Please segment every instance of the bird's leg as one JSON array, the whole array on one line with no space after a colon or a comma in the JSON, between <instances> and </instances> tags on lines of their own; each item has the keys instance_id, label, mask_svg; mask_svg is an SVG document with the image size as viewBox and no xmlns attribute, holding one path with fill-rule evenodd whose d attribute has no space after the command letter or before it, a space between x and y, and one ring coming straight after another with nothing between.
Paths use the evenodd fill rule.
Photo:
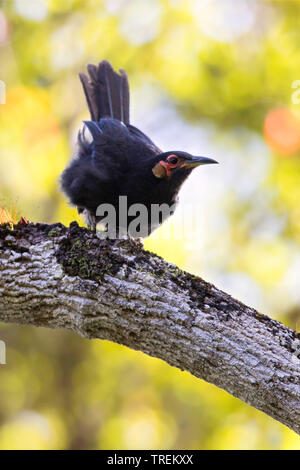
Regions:
<instances>
[{"instance_id":1,"label":"bird's leg","mask_svg":"<svg viewBox=\"0 0 300 470\"><path fill-rule=\"evenodd\" d=\"M141 248L144 248L144 238L140 237L133 239L135 242L136 243L139 245L140 245Z\"/></svg>"},{"instance_id":2,"label":"bird's leg","mask_svg":"<svg viewBox=\"0 0 300 470\"><path fill-rule=\"evenodd\" d=\"M85 220L89 230L96 231L96 229L97 223L96 218L88 209L84 209L84 214Z\"/></svg>"}]
</instances>

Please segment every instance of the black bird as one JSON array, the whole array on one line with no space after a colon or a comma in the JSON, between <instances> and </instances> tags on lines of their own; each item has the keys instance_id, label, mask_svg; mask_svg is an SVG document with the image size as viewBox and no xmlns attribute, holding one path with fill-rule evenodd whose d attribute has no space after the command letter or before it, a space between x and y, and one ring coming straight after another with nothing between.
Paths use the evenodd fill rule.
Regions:
<instances>
[{"instance_id":1,"label":"black bird","mask_svg":"<svg viewBox=\"0 0 300 470\"><path fill-rule=\"evenodd\" d=\"M78 152L61 176L61 187L73 205L77 206L78 212L84 214L88 225L95 228L98 222L107 222L107 212L96 209L103 204L110 204L117 216L109 221L108 233L114 233L118 236L125 233L132 236L147 236L170 215L174 212L180 187L195 167L203 164L218 163L213 159L191 155L185 152L176 150L163 152L142 131L130 124L129 113L129 87L126 71L115 72L109 62L104 60L98 66L92 65L87 66L89 77L84 74L79 74L91 116L91 121L83 121L91 134L93 140L86 138L85 127L78 135ZM135 210L143 206L148 212L147 216L134 226L139 233L131 229L132 223L140 212ZM142 204L142 206L133 206L132 211L125 214L120 205L119 196L125 196L128 208L135 204ZM151 209L163 204L170 208L170 212L154 212L151 218Z\"/></svg>"}]
</instances>

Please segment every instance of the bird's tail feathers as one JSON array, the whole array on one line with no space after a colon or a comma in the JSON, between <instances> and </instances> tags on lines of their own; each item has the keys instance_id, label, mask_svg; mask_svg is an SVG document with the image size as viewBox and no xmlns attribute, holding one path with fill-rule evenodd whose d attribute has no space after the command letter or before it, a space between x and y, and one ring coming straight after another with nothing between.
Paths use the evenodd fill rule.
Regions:
<instances>
[{"instance_id":1,"label":"bird's tail feathers","mask_svg":"<svg viewBox=\"0 0 300 470\"><path fill-rule=\"evenodd\" d=\"M126 72L120 69L120 74L114 71L111 65L108 61L104 60L97 66L91 64L87 66L89 76L81 73L79 75L84 91L91 116L93 121L98 121L102 118L109 117L119 120L129 125L129 86Z\"/></svg>"}]
</instances>

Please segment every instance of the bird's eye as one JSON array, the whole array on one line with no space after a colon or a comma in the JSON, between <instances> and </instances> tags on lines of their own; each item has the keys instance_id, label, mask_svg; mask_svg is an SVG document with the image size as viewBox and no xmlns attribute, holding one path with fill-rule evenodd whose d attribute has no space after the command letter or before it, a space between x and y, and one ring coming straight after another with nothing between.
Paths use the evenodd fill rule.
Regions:
<instances>
[{"instance_id":1,"label":"bird's eye","mask_svg":"<svg viewBox=\"0 0 300 470\"><path fill-rule=\"evenodd\" d=\"M176 165L178 162L178 157L175 155L170 155L167 159L168 163L173 164L171 165Z\"/></svg>"}]
</instances>

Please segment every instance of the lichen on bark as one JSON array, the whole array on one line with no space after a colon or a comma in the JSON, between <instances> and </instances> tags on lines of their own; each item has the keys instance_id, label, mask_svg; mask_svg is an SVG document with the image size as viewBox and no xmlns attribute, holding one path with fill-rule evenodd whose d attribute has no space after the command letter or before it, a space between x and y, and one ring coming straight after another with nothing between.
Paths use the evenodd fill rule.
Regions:
<instances>
[{"instance_id":1,"label":"lichen on bark","mask_svg":"<svg viewBox=\"0 0 300 470\"><path fill-rule=\"evenodd\" d=\"M137 240L100 240L95 233L72 223L68 229L61 224L18 224L13 227L0 225L0 319L7 322L70 329L84 337L110 340L144 352L216 385L261 410L300 433L300 368L293 360L293 341L299 336L293 330L245 305L199 277L183 271L154 254L146 251Z\"/></svg>"}]
</instances>

